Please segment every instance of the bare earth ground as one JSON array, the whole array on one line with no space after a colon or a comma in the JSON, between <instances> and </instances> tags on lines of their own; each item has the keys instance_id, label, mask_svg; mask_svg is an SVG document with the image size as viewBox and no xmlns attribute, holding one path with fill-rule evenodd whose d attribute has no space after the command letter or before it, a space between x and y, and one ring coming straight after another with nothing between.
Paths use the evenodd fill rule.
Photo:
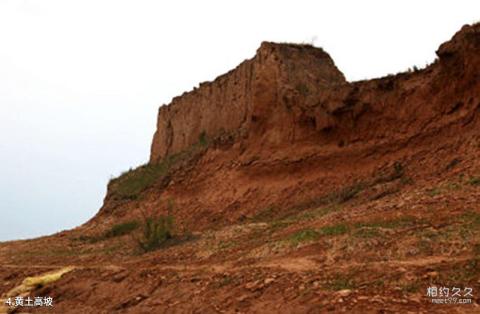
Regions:
<instances>
[{"instance_id":1,"label":"bare earth ground","mask_svg":"<svg viewBox=\"0 0 480 314\"><path fill-rule=\"evenodd\" d=\"M129 235L89 244L77 238L81 229L33 240L3 243L0 250L0 274L1 282L0 291L3 295L21 283L24 278L73 265L75 269L54 283L29 291L30 296L52 296L55 301L54 309L36 308L34 312L73 313L183 313L187 312L210 313L300 313L346 312L365 313L480 313L478 293L480 286L480 207L480 186L474 178L480 171L479 160L472 157L477 153L480 142L477 137L452 149L462 152L462 162L439 165L434 177L417 179L414 172L384 180L364 188L349 199L330 199L321 204L284 212L279 216L266 209L238 224L195 232L187 238L158 251L139 255ZM473 304L457 305L435 305L426 294L428 286L433 286L472 287L474 292ZM427 164L434 164L439 155L419 158Z\"/></svg>"}]
</instances>

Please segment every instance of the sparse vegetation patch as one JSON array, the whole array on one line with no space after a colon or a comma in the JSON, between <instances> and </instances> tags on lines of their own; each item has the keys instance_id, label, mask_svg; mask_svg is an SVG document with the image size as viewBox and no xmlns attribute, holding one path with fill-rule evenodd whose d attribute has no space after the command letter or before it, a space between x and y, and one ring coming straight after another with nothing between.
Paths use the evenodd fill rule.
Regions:
<instances>
[{"instance_id":1,"label":"sparse vegetation patch","mask_svg":"<svg viewBox=\"0 0 480 314\"><path fill-rule=\"evenodd\" d=\"M323 235L341 235L346 233L349 231L349 227L347 225L343 224L339 224L335 225L322 227L319 232Z\"/></svg>"},{"instance_id":2,"label":"sparse vegetation patch","mask_svg":"<svg viewBox=\"0 0 480 314\"><path fill-rule=\"evenodd\" d=\"M138 228L139 224L138 221L134 220L132 221L128 221L126 222L113 225L104 235L104 238L108 238L122 236L128 234L134 230Z\"/></svg>"},{"instance_id":3,"label":"sparse vegetation patch","mask_svg":"<svg viewBox=\"0 0 480 314\"><path fill-rule=\"evenodd\" d=\"M294 245L297 245L304 242L309 242L317 240L320 236L321 235L318 231L311 229L306 229L300 231L293 234L289 237L289 241Z\"/></svg>"},{"instance_id":4,"label":"sparse vegetation patch","mask_svg":"<svg viewBox=\"0 0 480 314\"><path fill-rule=\"evenodd\" d=\"M159 215L157 216L153 216L145 217L142 226L142 233L140 238L136 238L137 243L139 247L143 252L148 252L160 248L165 242L173 237L173 227L174 221L172 215Z\"/></svg>"},{"instance_id":5,"label":"sparse vegetation patch","mask_svg":"<svg viewBox=\"0 0 480 314\"><path fill-rule=\"evenodd\" d=\"M114 188L112 189L113 194L121 199L127 199L134 200L138 198L139 194L151 186L152 186L154 182L166 174L173 161L173 158L168 158L157 164L147 164L122 174L119 178L114 179L110 182Z\"/></svg>"},{"instance_id":6,"label":"sparse vegetation patch","mask_svg":"<svg viewBox=\"0 0 480 314\"><path fill-rule=\"evenodd\" d=\"M141 193L163 178L167 177L173 167L183 161L189 160L190 159L204 151L204 149L208 147L209 142L205 132L201 132L198 143L179 153L170 155L166 157L158 163L149 163L123 173L117 178L111 180L109 185L111 188L112 195L120 199L137 200Z\"/></svg>"}]
</instances>

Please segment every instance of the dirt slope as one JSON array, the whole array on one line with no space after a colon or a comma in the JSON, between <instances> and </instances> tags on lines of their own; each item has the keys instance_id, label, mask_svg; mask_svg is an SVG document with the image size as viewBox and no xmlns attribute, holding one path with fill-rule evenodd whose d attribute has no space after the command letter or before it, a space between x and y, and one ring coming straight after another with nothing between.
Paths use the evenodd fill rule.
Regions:
<instances>
[{"instance_id":1,"label":"dirt slope","mask_svg":"<svg viewBox=\"0 0 480 314\"><path fill-rule=\"evenodd\" d=\"M304 45L263 43L255 57L219 78L173 100L171 104L160 108L150 163L124 174L110 183L104 205L97 215L83 226L48 237L0 244L0 295L5 297L28 276L38 276L70 266L75 267L56 281L24 292L32 296L53 296L55 305L54 309L36 308L34 312L67 313L234 313L309 313L338 312L375 313L379 312L468 313L479 312L480 268L480 24L464 27L437 51L438 59L426 68L373 80L348 83L324 50ZM166 212L172 201L176 237L159 250L140 255L132 235L105 236L115 225L140 219L141 213ZM431 285L474 289L471 304L453 305L433 304L426 292Z\"/></svg>"}]
</instances>

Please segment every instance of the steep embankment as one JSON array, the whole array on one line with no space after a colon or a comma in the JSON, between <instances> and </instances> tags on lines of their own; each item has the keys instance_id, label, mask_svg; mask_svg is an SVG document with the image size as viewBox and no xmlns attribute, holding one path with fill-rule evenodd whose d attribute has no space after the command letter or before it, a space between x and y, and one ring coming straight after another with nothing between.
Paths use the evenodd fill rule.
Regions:
<instances>
[{"instance_id":1,"label":"steep embankment","mask_svg":"<svg viewBox=\"0 0 480 314\"><path fill-rule=\"evenodd\" d=\"M263 43L253 59L246 61L234 70L209 83L201 84L199 88L174 99L170 105L161 107L158 116L158 129L153 139L150 165L141 171L127 174L111 183L105 205L100 214L120 214L142 206L160 208L165 199L172 198L176 202L182 222L191 224L192 228L228 223L253 215L256 211L269 207L278 207L278 211L330 194L343 187L364 181L392 166L396 162L409 169L412 175L427 176L435 173L434 169L417 164L416 155L434 151L441 141L454 140L458 135L475 129L480 103L478 69L478 26L466 28L437 51L439 59L424 70L405 73L374 80L348 83L324 51L309 46Z\"/></svg>"},{"instance_id":2,"label":"steep embankment","mask_svg":"<svg viewBox=\"0 0 480 314\"><path fill-rule=\"evenodd\" d=\"M159 110L158 127L153 139L150 163L124 174L110 183L104 206L92 220L77 229L34 240L0 244L0 294L4 295L21 284L23 278L44 273L56 267L77 266L51 285L31 291L32 295L53 295L58 311L80 313L143 312L231 312L286 313L337 311L374 312L380 310L399 312L432 312L432 302L425 294L430 285L473 287L476 292L470 305L433 305L438 313L471 312L478 310L480 247L480 30L479 24L465 27L437 50L438 59L427 68L373 80L348 83L324 50L304 45L263 43L254 58L244 62L234 70L179 97ZM144 212L169 210L168 199L173 201L177 237L167 248L137 256L135 240L114 228L122 222L130 223Z\"/></svg>"}]
</instances>

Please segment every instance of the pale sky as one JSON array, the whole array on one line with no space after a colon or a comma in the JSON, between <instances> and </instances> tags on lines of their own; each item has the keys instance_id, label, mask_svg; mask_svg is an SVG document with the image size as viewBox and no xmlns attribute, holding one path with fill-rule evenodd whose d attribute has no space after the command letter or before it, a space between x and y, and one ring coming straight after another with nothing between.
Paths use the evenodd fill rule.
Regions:
<instances>
[{"instance_id":1,"label":"pale sky","mask_svg":"<svg viewBox=\"0 0 480 314\"><path fill-rule=\"evenodd\" d=\"M157 108L178 95L233 68L245 59L252 57L262 41L295 42L312 42L326 50L349 80L372 78L405 70L414 65L421 67L435 59L435 50L465 24L480 20L480 1L275 1L138 1L0 0L0 240L25 238L49 234L82 224L96 213L101 206L109 177L148 161L150 144L155 128Z\"/></svg>"}]
</instances>

